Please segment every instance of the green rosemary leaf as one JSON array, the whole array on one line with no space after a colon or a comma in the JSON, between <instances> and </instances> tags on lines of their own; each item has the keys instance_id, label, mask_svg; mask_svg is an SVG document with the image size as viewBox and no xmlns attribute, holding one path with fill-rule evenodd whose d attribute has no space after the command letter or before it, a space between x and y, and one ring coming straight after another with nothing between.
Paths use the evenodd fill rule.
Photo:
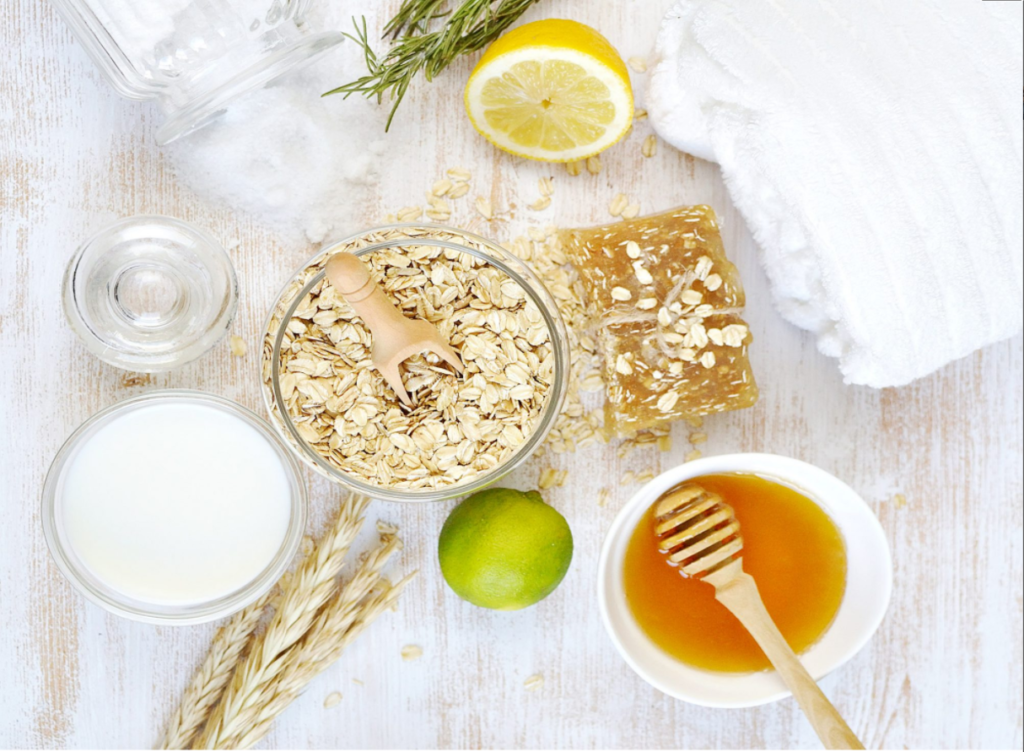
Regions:
<instances>
[{"instance_id":1,"label":"green rosemary leaf","mask_svg":"<svg viewBox=\"0 0 1024 752\"><path fill-rule=\"evenodd\" d=\"M500 36L532 5L540 0L459 0L456 8L448 9L448 0L404 0L398 12L384 27L384 36L392 39L391 49L379 57L370 44L365 16L361 25L353 18L354 34L345 34L363 50L368 73L323 95L340 94L347 97L357 93L382 103L386 94L393 104L386 125L389 129L399 106L413 80L422 73L429 82L459 57L483 49Z\"/></svg>"}]
</instances>

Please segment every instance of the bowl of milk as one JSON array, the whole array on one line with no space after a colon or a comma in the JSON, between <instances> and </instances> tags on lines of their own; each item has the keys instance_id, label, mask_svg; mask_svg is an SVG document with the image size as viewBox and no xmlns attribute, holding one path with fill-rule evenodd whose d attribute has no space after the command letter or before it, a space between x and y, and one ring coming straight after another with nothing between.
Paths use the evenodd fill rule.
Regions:
<instances>
[{"instance_id":1,"label":"bowl of milk","mask_svg":"<svg viewBox=\"0 0 1024 752\"><path fill-rule=\"evenodd\" d=\"M299 548L305 524L307 499L300 469L291 452L261 418L230 400L192 390L163 390L120 402L91 417L70 436L54 459L44 485L42 512L44 535L57 566L81 593L111 613L145 622L163 624L195 624L218 619L244 608L271 589L289 565Z\"/></svg>"}]
</instances>

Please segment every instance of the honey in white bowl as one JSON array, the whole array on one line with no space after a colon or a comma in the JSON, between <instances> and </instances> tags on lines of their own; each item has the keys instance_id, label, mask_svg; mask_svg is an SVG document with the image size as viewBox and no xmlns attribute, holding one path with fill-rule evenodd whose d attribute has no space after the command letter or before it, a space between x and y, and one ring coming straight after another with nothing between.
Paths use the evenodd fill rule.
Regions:
<instances>
[{"instance_id":1,"label":"honey in white bowl","mask_svg":"<svg viewBox=\"0 0 1024 752\"><path fill-rule=\"evenodd\" d=\"M800 654L820 639L838 612L846 587L847 562L844 542L837 526L814 500L787 486L752 474L721 474L692 478L692 482L720 495L734 509L743 537L743 568L754 577L766 607L793 650ZM748 672L770 669L769 661L743 626L715 597L715 589L707 583L683 577L659 549L652 506L636 525L625 554L623 578L626 600L635 621L652 642L673 658L700 669L728 672Z\"/></svg>"}]
</instances>

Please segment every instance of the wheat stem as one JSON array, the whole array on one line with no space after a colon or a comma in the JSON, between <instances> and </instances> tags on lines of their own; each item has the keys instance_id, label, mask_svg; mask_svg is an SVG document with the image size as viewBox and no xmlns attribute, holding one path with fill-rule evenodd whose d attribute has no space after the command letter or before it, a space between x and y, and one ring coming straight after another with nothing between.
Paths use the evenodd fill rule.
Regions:
<instances>
[{"instance_id":1,"label":"wheat stem","mask_svg":"<svg viewBox=\"0 0 1024 752\"><path fill-rule=\"evenodd\" d=\"M267 628L256 640L250 653L236 669L222 699L210 719L196 746L206 748L221 746L218 741L240 735L250 727L259 710L261 695L277 678L287 661L288 653L302 638L312 624L319 611L336 590L336 578L343 565L345 556L362 524L362 515L369 501L365 497L349 496L341 505L337 518L311 554L287 582L279 607Z\"/></svg>"},{"instance_id":2,"label":"wheat stem","mask_svg":"<svg viewBox=\"0 0 1024 752\"><path fill-rule=\"evenodd\" d=\"M268 733L273 722L299 695L314 678L340 657L349 644L371 623L394 603L415 572L392 586L382 578L377 578L372 586L370 595L359 602L338 609L340 617L335 623L336 631L311 632L307 639L317 646L314 652L290 665L276 692L262 709L252 727L239 736L219 742L217 749L248 749L259 741Z\"/></svg>"},{"instance_id":3,"label":"wheat stem","mask_svg":"<svg viewBox=\"0 0 1024 752\"><path fill-rule=\"evenodd\" d=\"M266 607L275 596L276 591L272 590L255 602L236 614L224 625L217 630L206 658L196 672L185 691L180 704L170 719L159 748L167 750L183 750L187 749L221 696Z\"/></svg>"},{"instance_id":4,"label":"wheat stem","mask_svg":"<svg viewBox=\"0 0 1024 752\"><path fill-rule=\"evenodd\" d=\"M211 747L225 749L248 748L268 732L273 721L298 695L311 679L341 655L331 647L339 642L350 627L365 616L363 609L374 589L393 590L379 574L393 553L401 548L401 541L393 536L383 536L381 545L364 557L357 571L320 613L300 643L291 650L274 678L260 688L259 696L252 698L251 713L246 716L246 724L234 724L231 731L207 740Z\"/></svg>"}]
</instances>

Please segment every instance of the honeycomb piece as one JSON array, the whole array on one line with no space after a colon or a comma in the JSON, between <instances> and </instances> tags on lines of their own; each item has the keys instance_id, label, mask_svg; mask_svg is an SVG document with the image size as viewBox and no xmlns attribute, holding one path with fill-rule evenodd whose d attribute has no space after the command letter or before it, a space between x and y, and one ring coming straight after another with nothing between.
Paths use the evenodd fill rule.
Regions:
<instances>
[{"instance_id":1,"label":"honeycomb piece","mask_svg":"<svg viewBox=\"0 0 1024 752\"><path fill-rule=\"evenodd\" d=\"M607 387L606 424L621 434L661 425L674 420L747 407L756 403L758 392L748 359L750 332L739 314L746 300L737 270L725 255L713 210L705 205L679 209L664 214L590 229L563 232L562 239L566 254L579 273L589 299L588 305L605 360L605 380Z\"/></svg>"}]
</instances>

